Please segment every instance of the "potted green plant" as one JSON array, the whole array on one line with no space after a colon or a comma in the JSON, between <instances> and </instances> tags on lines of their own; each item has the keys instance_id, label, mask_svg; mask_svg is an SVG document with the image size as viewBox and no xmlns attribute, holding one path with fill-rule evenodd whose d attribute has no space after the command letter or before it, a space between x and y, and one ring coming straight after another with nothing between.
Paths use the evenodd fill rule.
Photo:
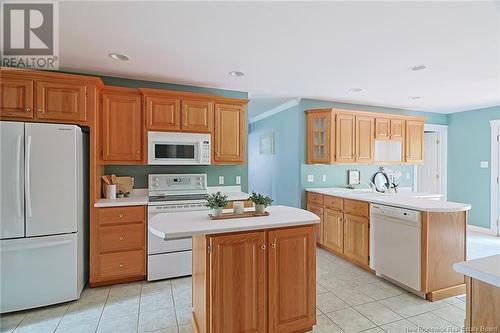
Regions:
<instances>
[{"instance_id":1,"label":"potted green plant","mask_svg":"<svg viewBox=\"0 0 500 333\"><path fill-rule=\"evenodd\" d=\"M212 210L212 216L216 217L222 215L223 208L228 204L227 195L223 195L219 190L218 192L210 194L205 195L205 199L207 200L207 204L205 205L208 207Z\"/></svg>"},{"instance_id":2,"label":"potted green plant","mask_svg":"<svg viewBox=\"0 0 500 333\"><path fill-rule=\"evenodd\" d=\"M266 207L271 205L273 201L271 198L262 194L258 194L253 191L250 197L250 199L255 205L255 210L257 214L264 214L265 210Z\"/></svg>"}]
</instances>

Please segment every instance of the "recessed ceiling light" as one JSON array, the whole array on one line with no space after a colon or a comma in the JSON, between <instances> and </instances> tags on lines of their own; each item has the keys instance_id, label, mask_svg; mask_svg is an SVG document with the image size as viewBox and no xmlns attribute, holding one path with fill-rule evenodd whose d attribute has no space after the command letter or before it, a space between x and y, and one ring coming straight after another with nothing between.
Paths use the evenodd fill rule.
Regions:
<instances>
[{"instance_id":1,"label":"recessed ceiling light","mask_svg":"<svg viewBox=\"0 0 500 333\"><path fill-rule=\"evenodd\" d=\"M230 76L237 77L241 77L245 75L245 73L240 71L230 71L229 74Z\"/></svg>"},{"instance_id":2,"label":"recessed ceiling light","mask_svg":"<svg viewBox=\"0 0 500 333\"><path fill-rule=\"evenodd\" d=\"M414 100L422 99L421 98L421 96L412 96L410 97L409 98L409 99Z\"/></svg>"},{"instance_id":3,"label":"recessed ceiling light","mask_svg":"<svg viewBox=\"0 0 500 333\"><path fill-rule=\"evenodd\" d=\"M363 89L355 87L356 88L351 88L350 87L349 92L358 93L356 92L361 92Z\"/></svg>"},{"instance_id":4,"label":"recessed ceiling light","mask_svg":"<svg viewBox=\"0 0 500 333\"><path fill-rule=\"evenodd\" d=\"M130 57L126 55L117 53L109 53L108 56L113 59L115 60L122 61L126 61L130 60Z\"/></svg>"},{"instance_id":5,"label":"recessed ceiling light","mask_svg":"<svg viewBox=\"0 0 500 333\"><path fill-rule=\"evenodd\" d=\"M416 66L412 66L411 65L410 70L415 72L417 71L421 71L427 68L427 66L423 65L414 65Z\"/></svg>"}]
</instances>

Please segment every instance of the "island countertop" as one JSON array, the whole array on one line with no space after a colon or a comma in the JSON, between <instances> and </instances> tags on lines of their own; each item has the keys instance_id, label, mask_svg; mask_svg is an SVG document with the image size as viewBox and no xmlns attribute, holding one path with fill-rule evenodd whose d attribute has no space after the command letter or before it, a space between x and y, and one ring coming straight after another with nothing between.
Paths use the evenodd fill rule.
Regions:
<instances>
[{"instance_id":1,"label":"island countertop","mask_svg":"<svg viewBox=\"0 0 500 333\"><path fill-rule=\"evenodd\" d=\"M492 256L460 262L453 265L454 270L465 275L473 278L493 285L500 288L500 254Z\"/></svg>"},{"instance_id":2,"label":"island countertop","mask_svg":"<svg viewBox=\"0 0 500 333\"><path fill-rule=\"evenodd\" d=\"M219 220L210 220L208 216L210 210L173 213L161 213L152 218L149 222L149 230L156 236L165 239L180 238L203 234L216 234L257 230L315 224L319 224L320 220L316 215L308 211L297 208L285 206L271 206L266 209L270 214L266 216Z\"/></svg>"},{"instance_id":3,"label":"island countertop","mask_svg":"<svg viewBox=\"0 0 500 333\"><path fill-rule=\"evenodd\" d=\"M368 192L349 191L349 190L333 188L308 188L306 191L320 194L373 203L397 207L414 210L428 212L452 212L467 211L471 209L471 205L460 203L428 199L418 194L414 197L407 193L401 194L388 194Z\"/></svg>"}]
</instances>

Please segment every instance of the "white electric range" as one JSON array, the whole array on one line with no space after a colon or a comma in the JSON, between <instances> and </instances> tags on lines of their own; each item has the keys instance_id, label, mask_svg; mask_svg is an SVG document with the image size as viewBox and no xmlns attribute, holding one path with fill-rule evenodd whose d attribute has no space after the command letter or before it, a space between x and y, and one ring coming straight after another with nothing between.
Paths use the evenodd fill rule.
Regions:
<instances>
[{"instance_id":1,"label":"white electric range","mask_svg":"<svg viewBox=\"0 0 500 333\"><path fill-rule=\"evenodd\" d=\"M207 210L205 196L207 193L207 174L150 174L148 178L149 201L148 204L148 222L159 214L168 214L164 220L168 223L168 221L175 221L176 212L203 210ZM165 240L158 237L148 231L148 268L147 281L191 275L192 273L192 241L191 237L172 240Z\"/></svg>"}]
</instances>

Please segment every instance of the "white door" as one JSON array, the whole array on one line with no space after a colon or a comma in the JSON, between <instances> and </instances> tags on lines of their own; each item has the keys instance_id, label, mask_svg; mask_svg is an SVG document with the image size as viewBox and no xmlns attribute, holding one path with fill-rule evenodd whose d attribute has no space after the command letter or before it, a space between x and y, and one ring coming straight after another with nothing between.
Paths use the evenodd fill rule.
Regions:
<instances>
[{"instance_id":1,"label":"white door","mask_svg":"<svg viewBox=\"0 0 500 333\"><path fill-rule=\"evenodd\" d=\"M1 274L0 285L0 309L1 313L20 310L74 300L78 298L80 293L77 281L77 233L52 236L4 240L0 240L0 270Z\"/></svg>"},{"instance_id":2,"label":"white door","mask_svg":"<svg viewBox=\"0 0 500 333\"><path fill-rule=\"evenodd\" d=\"M79 211L78 204L78 150L77 140L81 138L81 131L79 127L72 125L48 124L37 124L25 123L25 165L26 175L25 179L26 205L26 237L76 232Z\"/></svg>"},{"instance_id":3,"label":"white door","mask_svg":"<svg viewBox=\"0 0 500 333\"><path fill-rule=\"evenodd\" d=\"M24 237L25 233L24 226L24 132L24 123L20 122L9 122L1 121L0 126L1 165L0 168L1 177L0 182L1 191L0 202L0 239Z\"/></svg>"},{"instance_id":4,"label":"white door","mask_svg":"<svg viewBox=\"0 0 500 333\"><path fill-rule=\"evenodd\" d=\"M441 177L439 168L440 164L439 147L439 137L437 132L424 132L424 164L418 167L418 174L417 181L418 179L417 191L422 192L436 193L443 194L441 186Z\"/></svg>"}]
</instances>

